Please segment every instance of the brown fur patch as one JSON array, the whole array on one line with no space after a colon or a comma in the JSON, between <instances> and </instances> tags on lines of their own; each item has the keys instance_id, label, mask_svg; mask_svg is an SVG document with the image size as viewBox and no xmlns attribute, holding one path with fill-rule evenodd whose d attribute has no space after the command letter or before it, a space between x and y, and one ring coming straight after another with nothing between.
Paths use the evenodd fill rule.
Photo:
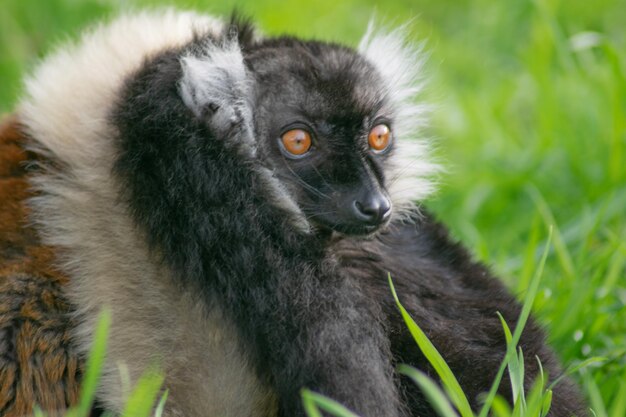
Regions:
<instances>
[{"instance_id":1,"label":"brown fur patch","mask_svg":"<svg viewBox=\"0 0 626 417\"><path fill-rule=\"evenodd\" d=\"M28 222L28 208L25 201L32 195L29 188L29 164L33 158L24 148L26 138L21 132L18 120L14 116L6 119L0 126L0 415L4 417L15 417L29 415L35 405L54 415L77 402L81 363L79 358L71 346L70 335L71 324L69 318L70 307L62 293L62 288L67 282L67 277L54 268L54 249L41 244L36 231Z\"/></svg>"}]
</instances>

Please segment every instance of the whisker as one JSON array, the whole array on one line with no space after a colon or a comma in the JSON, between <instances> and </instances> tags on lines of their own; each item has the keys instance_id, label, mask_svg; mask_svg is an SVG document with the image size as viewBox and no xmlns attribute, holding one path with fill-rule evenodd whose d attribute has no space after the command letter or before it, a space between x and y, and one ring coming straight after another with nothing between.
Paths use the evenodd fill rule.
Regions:
<instances>
[{"instance_id":1,"label":"whisker","mask_svg":"<svg viewBox=\"0 0 626 417\"><path fill-rule=\"evenodd\" d=\"M307 189L319 196L323 198L330 199L330 197L308 183L301 178L289 165L290 164L286 164L286 165L290 171L294 176L297 182ZM286 179L291 179L291 177L288 177L284 175L278 174L281 178Z\"/></svg>"},{"instance_id":2,"label":"whisker","mask_svg":"<svg viewBox=\"0 0 626 417\"><path fill-rule=\"evenodd\" d=\"M389 179L389 185L393 184L399 180L405 177L405 173L409 171L414 165L420 162L420 159L416 158L416 159L411 160L402 167Z\"/></svg>"},{"instance_id":3,"label":"whisker","mask_svg":"<svg viewBox=\"0 0 626 417\"><path fill-rule=\"evenodd\" d=\"M329 189L333 192L337 191L334 188L324 177L315 166L311 164L311 165L314 170L322 180L323 181L325 185L327 185Z\"/></svg>"},{"instance_id":4,"label":"whisker","mask_svg":"<svg viewBox=\"0 0 626 417\"><path fill-rule=\"evenodd\" d=\"M319 210L319 206L313 204L309 204L305 203L301 205L301 208L307 213L307 217L312 218L327 215L337 214L339 210L333 209L328 209L330 210L320 212ZM310 212L313 214L308 214ZM306 210L309 209L311 210Z\"/></svg>"},{"instance_id":5,"label":"whisker","mask_svg":"<svg viewBox=\"0 0 626 417\"><path fill-rule=\"evenodd\" d=\"M307 215L307 218L312 219L310 218L320 217L326 215L335 214L338 212L334 211L329 211L327 212L322 212L316 213L309 215Z\"/></svg>"},{"instance_id":6,"label":"whisker","mask_svg":"<svg viewBox=\"0 0 626 417\"><path fill-rule=\"evenodd\" d=\"M295 179L297 183L319 196L326 199L330 199L330 197L320 191L304 181L300 177L296 175L295 177L278 174L276 175L281 179L289 180L293 180Z\"/></svg>"}]
</instances>

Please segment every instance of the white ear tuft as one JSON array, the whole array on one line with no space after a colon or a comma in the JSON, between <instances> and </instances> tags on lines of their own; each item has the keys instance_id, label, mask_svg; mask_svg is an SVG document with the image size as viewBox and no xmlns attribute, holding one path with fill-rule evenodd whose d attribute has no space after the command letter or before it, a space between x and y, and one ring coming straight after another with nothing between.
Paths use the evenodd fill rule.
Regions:
<instances>
[{"instance_id":1,"label":"white ear tuft","mask_svg":"<svg viewBox=\"0 0 626 417\"><path fill-rule=\"evenodd\" d=\"M241 50L236 37L226 37L220 41L208 40L198 53L191 52L181 58L181 63L183 74L179 84L179 92L184 103L199 117L205 115L207 111L215 113L218 109L224 111L226 118L235 116L234 112L248 97L248 86L246 71Z\"/></svg>"},{"instance_id":2,"label":"white ear tuft","mask_svg":"<svg viewBox=\"0 0 626 417\"><path fill-rule=\"evenodd\" d=\"M219 138L224 138L236 133L233 145L238 147L243 156L252 157L256 156L256 142L253 135L251 97L251 84L244 63L242 52L236 37L228 35L219 40L210 39L206 41L199 50L192 51L181 58L182 76L179 82L179 93L183 101L193 112L197 117L206 119Z\"/></svg>"},{"instance_id":3,"label":"white ear tuft","mask_svg":"<svg viewBox=\"0 0 626 417\"><path fill-rule=\"evenodd\" d=\"M406 26L402 26L386 33L375 30L373 19L368 25L367 31L361 40L358 47L359 52L374 64L388 85L393 101L411 101L421 92L423 85L423 44L414 44L407 41Z\"/></svg>"}]
</instances>

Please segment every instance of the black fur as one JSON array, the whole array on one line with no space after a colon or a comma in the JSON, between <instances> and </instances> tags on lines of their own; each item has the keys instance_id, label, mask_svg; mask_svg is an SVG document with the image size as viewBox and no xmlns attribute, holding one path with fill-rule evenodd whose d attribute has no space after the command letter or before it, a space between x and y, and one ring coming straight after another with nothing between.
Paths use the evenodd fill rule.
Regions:
<instances>
[{"instance_id":1,"label":"black fur","mask_svg":"<svg viewBox=\"0 0 626 417\"><path fill-rule=\"evenodd\" d=\"M240 12L239 10L235 9L231 15L229 24L230 26L230 30L236 32L239 45L242 49L246 49L255 43L255 33L256 29L251 18Z\"/></svg>"},{"instance_id":2,"label":"black fur","mask_svg":"<svg viewBox=\"0 0 626 417\"><path fill-rule=\"evenodd\" d=\"M352 199L356 188L385 190L385 162L389 155L372 156L363 142L371 125L383 121L393 126L393 114L389 111L378 74L364 59L346 47L284 38L254 43L247 28L242 40L246 66L254 85L251 98L257 154L248 158L239 151L246 130L241 122L227 128L216 127L211 114L198 118L182 103L178 88L181 77L180 54L201 49L204 38L183 49L169 51L149 61L128 82L112 118L120 133L116 174L124 185L124 197L151 245L176 274L181 285L198 292L207 304L221 306L233 319L261 378L273 387L279 398L279 416L303 416L299 392L303 386L330 396L364 416L430 416L435 414L416 390L395 377L392 365L405 361L433 374L404 327L390 295L386 279L388 271L393 275L401 299L451 365L476 408L476 395L487 390L506 349L496 310L513 326L520 307L482 265L472 262L463 247L449 241L444 229L426 217L415 217L415 223L394 223L374 238L336 237L336 230L348 235L364 232L341 212L342 204ZM304 161L288 161L280 154L276 140L294 122L302 123L315 132L317 154ZM267 167L281 179L315 229L306 235L293 226L293 218L278 206L257 166ZM522 338L529 383L537 373L533 356L538 354L552 378L560 372L537 327L531 323ZM575 390L563 383L555 393L552 416L568 416L570 411L584 415ZM223 103L212 112L225 111Z\"/></svg>"},{"instance_id":3,"label":"black fur","mask_svg":"<svg viewBox=\"0 0 626 417\"><path fill-rule=\"evenodd\" d=\"M399 416L398 396L393 380L388 339L384 335L381 309L367 298L361 283L339 272L335 260L326 254L326 245L318 236L298 234L266 197L263 185L255 171L229 144L234 138L216 138L206 124L192 119L189 111L180 101L176 87L180 75L176 51L157 59L140 72L129 85L126 96L114 117L121 131L120 143L121 151L117 171L128 187L127 197L136 220L146 231L150 242L161 250L166 261L179 276L183 284L198 287L208 303L217 303L233 317L260 373L279 395L281 416L303 415L299 391L304 386L329 395L365 416Z\"/></svg>"},{"instance_id":4,"label":"black fur","mask_svg":"<svg viewBox=\"0 0 626 417\"><path fill-rule=\"evenodd\" d=\"M490 388L506 350L506 345L501 324L495 312L500 312L512 329L516 324L521 308L519 304L485 266L472 260L466 249L449 238L447 230L424 211L420 214L415 210L412 221L393 224L369 242L344 238L332 248L340 258L343 271L367 284L369 296L381 304L385 312L395 363L408 363L436 378L434 370L416 347L415 342L405 326L388 288L387 273L391 274L401 302L446 360L457 377L473 408L479 409L478 396ZM540 359L545 373L553 380L562 374L554 355L546 345L544 333L531 319L525 327L519 346L523 349L526 387L530 387L539 374L536 357ZM566 378L555 387L550 416L587 416L586 409L577 390ZM435 414L412 383L403 379L403 393L414 415L430 416ZM498 393L511 401L510 385L506 374Z\"/></svg>"}]
</instances>

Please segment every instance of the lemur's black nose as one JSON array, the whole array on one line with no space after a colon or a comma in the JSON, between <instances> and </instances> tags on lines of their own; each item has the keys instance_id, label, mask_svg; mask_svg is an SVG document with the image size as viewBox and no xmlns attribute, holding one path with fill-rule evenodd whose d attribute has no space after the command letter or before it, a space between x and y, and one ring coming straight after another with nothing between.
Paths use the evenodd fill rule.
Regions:
<instances>
[{"instance_id":1,"label":"lemur's black nose","mask_svg":"<svg viewBox=\"0 0 626 417\"><path fill-rule=\"evenodd\" d=\"M353 212L356 218L360 220L360 221L369 225L378 225L387 219L391 213L391 202L381 193L375 192L373 193L369 193L353 201Z\"/></svg>"}]
</instances>

